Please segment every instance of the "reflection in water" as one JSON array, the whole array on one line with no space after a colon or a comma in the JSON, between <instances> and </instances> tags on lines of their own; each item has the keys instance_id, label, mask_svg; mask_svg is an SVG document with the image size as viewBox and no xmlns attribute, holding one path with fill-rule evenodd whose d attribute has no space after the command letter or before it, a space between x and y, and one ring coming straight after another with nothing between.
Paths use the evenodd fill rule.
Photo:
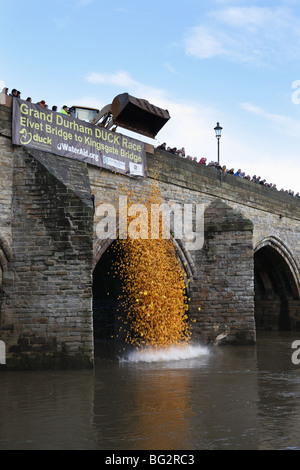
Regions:
<instances>
[{"instance_id":1,"label":"reflection in water","mask_svg":"<svg viewBox=\"0 0 300 470\"><path fill-rule=\"evenodd\" d=\"M275 449L300 448L299 426L300 414L300 366L293 365L291 359L291 344L294 338L289 334L269 333L258 337L257 346L209 348L206 354L191 358L157 362L131 362L97 358L95 371L0 372L0 449L123 449L170 450L223 449Z\"/></svg>"},{"instance_id":2,"label":"reflection in water","mask_svg":"<svg viewBox=\"0 0 300 470\"><path fill-rule=\"evenodd\" d=\"M90 447L91 437L91 423L92 405L94 393L94 379L93 372L68 372L64 371L34 372L0 372L0 394L1 398L0 405L0 449L66 449Z\"/></svg>"},{"instance_id":3,"label":"reflection in water","mask_svg":"<svg viewBox=\"0 0 300 470\"><path fill-rule=\"evenodd\" d=\"M266 334L261 337L258 350L259 378L259 386L258 419L260 430L258 444L259 449L273 449L274 445L278 448L283 449L287 448L300 449L300 435L299 431L300 409L300 365L293 365L291 359L292 351L291 346L293 339L298 339L300 335L295 332L292 338L290 332L283 332L275 335Z\"/></svg>"},{"instance_id":4,"label":"reflection in water","mask_svg":"<svg viewBox=\"0 0 300 470\"><path fill-rule=\"evenodd\" d=\"M108 413L99 400L101 395L95 394L94 418L95 427L99 433L99 448L120 449L188 449L188 440L189 431L188 426L192 406L189 399L190 377L190 369L185 370L184 376L180 370L162 370L158 368L140 367L124 371L126 375L121 375L119 383L112 398L111 407Z\"/></svg>"}]
</instances>

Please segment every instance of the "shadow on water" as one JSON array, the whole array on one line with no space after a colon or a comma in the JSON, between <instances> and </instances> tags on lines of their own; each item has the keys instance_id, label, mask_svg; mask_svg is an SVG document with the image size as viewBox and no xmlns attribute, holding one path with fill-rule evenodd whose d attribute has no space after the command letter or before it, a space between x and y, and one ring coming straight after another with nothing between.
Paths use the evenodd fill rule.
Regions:
<instances>
[{"instance_id":1,"label":"shadow on water","mask_svg":"<svg viewBox=\"0 0 300 470\"><path fill-rule=\"evenodd\" d=\"M269 332L258 334L257 346L233 347L229 346L203 348L201 353L183 357L174 356L157 360L132 360L127 353L121 362L116 356L114 348L96 356L95 371L1 372L0 391L0 449L77 449L132 450L273 449L300 448L299 426L300 414L300 366L294 365L291 360L293 339L299 339L287 332L280 333Z\"/></svg>"}]
</instances>

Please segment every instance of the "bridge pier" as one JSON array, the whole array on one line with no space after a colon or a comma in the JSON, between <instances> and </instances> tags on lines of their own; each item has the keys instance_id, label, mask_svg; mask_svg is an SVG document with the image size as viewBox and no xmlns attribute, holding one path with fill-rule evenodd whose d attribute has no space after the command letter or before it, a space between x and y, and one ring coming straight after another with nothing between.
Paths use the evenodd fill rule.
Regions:
<instances>
[{"instance_id":1,"label":"bridge pier","mask_svg":"<svg viewBox=\"0 0 300 470\"><path fill-rule=\"evenodd\" d=\"M194 321L194 338L206 342L214 342L221 335L223 344L254 344L256 337L254 315L254 303L253 238L253 226L252 222L220 200L216 200L209 205L205 212L205 239L203 249L193 254L197 269L190 286L190 313Z\"/></svg>"}]
</instances>

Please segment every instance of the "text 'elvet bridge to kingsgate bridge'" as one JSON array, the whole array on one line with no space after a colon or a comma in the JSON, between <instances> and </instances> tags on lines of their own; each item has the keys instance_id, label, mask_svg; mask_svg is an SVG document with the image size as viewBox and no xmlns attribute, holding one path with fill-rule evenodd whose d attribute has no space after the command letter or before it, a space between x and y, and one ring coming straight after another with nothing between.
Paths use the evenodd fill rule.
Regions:
<instances>
[{"instance_id":1,"label":"text 'elvet bridge to kingsgate bridge'","mask_svg":"<svg viewBox=\"0 0 300 470\"><path fill-rule=\"evenodd\" d=\"M160 250L162 240L168 240L176 258L175 268L182 273L184 296L178 279L178 291L186 298L187 306L182 315L189 322L191 341L224 344L255 344L258 329L300 330L300 245L300 199L264 187L151 147L137 140L74 118L63 118L48 110L41 117L36 106L15 98L13 105L8 96L0 105L0 202L0 346L5 345L5 358L0 368L11 369L66 367L82 368L93 367L96 344L121 342L120 327L122 286L120 278L112 267L122 259L122 251L117 249L118 240L125 240L128 236L155 239ZM152 206L147 208L145 195L153 194L153 188L157 188ZM141 291L137 303L150 292L151 283ZM141 314L150 320L153 316L139 304ZM153 257L153 263L159 271L159 261ZM160 214L165 218L165 225L161 226ZM130 278L134 284L134 272ZM153 307L153 298L148 306Z\"/></svg>"}]
</instances>

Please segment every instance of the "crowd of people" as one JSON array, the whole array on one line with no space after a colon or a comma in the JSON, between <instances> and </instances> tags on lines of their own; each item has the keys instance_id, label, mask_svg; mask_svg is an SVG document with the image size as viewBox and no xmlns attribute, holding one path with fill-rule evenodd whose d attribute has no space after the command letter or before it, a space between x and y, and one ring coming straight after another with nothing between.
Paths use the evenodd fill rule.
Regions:
<instances>
[{"instance_id":1,"label":"crowd of people","mask_svg":"<svg viewBox=\"0 0 300 470\"><path fill-rule=\"evenodd\" d=\"M5 86L2 90L2 93L12 97L16 97L21 99L21 92L18 90L13 88L10 93L8 93L9 89ZM72 116L72 111L73 110L69 109L65 104L61 109L60 113L66 114L70 116ZM50 109L48 104L47 104L45 100L41 100L36 103L38 105L46 109ZM32 99L31 97L27 97L25 101L32 103ZM57 106L53 105L51 109L53 111L57 112Z\"/></svg>"},{"instance_id":2,"label":"crowd of people","mask_svg":"<svg viewBox=\"0 0 300 470\"><path fill-rule=\"evenodd\" d=\"M198 161L198 157L191 157L190 155L186 155L185 148L183 147L179 149L175 147L167 147L166 143L163 143L157 147L157 148L178 156L198 163L215 169L224 173L231 174L236 176L272 189L277 190L276 184L271 183L267 183L265 179L263 179L259 176L253 175L255 176L246 175L240 168L236 171L232 168L227 170L226 165L220 166L218 162L211 161L210 163L207 163L207 159L203 157ZM2 90L2 93L14 97L21 98L21 92L16 89L12 89L10 94L8 94L9 89L5 86ZM72 116L72 109L64 105L61 109L60 113ZM286 190L282 188L280 191L290 195L296 197L300 198L300 194L298 191L296 194L291 190ZM36 103L37 104L46 109L49 109L48 103L47 105L44 99ZM55 105L50 110L57 112L57 106ZM31 103L33 98L27 97L26 101Z\"/></svg>"},{"instance_id":3,"label":"crowd of people","mask_svg":"<svg viewBox=\"0 0 300 470\"><path fill-rule=\"evenodd\" d=\"M255 176L246 175L241 169L235 170L234 168L228 169L225 165L221 166L218 162L211 161L210 163L207 163L207 158L202 157L199 161L197 157L193 157L186 155L184 147L178 149L175 147L167 147L166 143L163 143L156 148L159 149L165 150L165 151L183 158L194 161L202 165L214 168L219 171L224 173L231 174L237 177L245 179L252 182L272 189L277 191L278 189L275 184L271 183L267 183L267 181L259 176L253 175ZM294 191L290 190L286 190L282 188L279 191L292 196L300 198L300 192L295 193Z\"/></svg>"}]
</instances>

